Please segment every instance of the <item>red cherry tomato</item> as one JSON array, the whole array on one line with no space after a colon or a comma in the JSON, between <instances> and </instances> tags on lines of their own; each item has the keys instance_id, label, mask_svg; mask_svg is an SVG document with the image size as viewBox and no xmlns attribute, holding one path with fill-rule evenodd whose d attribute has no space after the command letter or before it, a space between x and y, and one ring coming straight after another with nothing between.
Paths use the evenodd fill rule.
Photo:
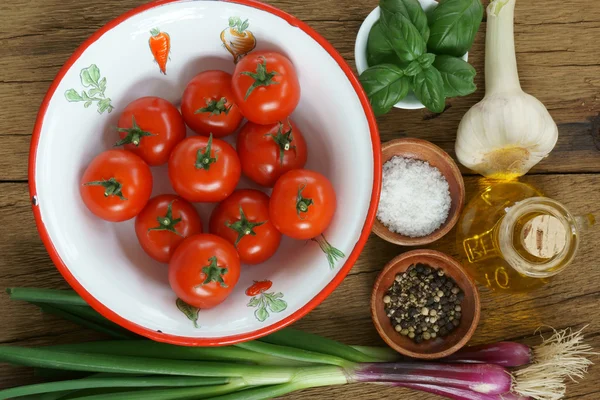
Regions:
<instances>
[{"instance_id":1,"label":"red cherry tomato","mask_svg":"<svg viewBox=\"0 0 600 400\"><path fill-rule=\"evenodd\" d=\"M272 287L272 282L268 280L263 280L265 281L254 281L254 284L248 288L245 292L247 296L252 297L256 296L267 291L268 290Z\"/></svg>"},{"instance_id":2,"label":"red cherry tomato","mask_svg":"<svg viewBox=\"0 0 600 400\"><path fill-rule=\"evenodd\" d=\"M239 61L233 74L232 85L236 103L242 113L248 120L260 124L273 124L290 116L300 101L300 86L294 66L288 58L278 52L258 51L249 54Z\"/></svg>"},{"instance_id":3,"label":"red cherry tomato","mask_svg":"<svg viewBox=\"0 0 600 400\"><path fill-rule=\"evenodd\" d=\"M182 117L176 107L166 100L158 97L144 97L136 100L127 105L120 117L118 124L118 130L121 140L116 143L117 147L123 145L125 149L134 153L141 157L145 162L151 166L161 165L166 163L172 150L186 135L186 128Z\"/></svg>"},{"instance_id":4,"label":"red cherry tomato","mask_svg":"<svg viewBox=\"0 0 600 400\"><path fill-rule=\"evenodd\" d=\"M164 194L152 198L136 218L135 227L136 234L141 246L148 255L160 262L168 263L175 250L186 237L202 232L202 225L200 217L195 209L189 202L178 196L170 194Z\"/></svg>"},{"instance_id":5,"label":"red cherry tomato","mask_svg":"<svg viewBox=\"0 0 600 400\"><path fill-rule=\"evenodd\" d=\"M314 238L323 233L330 223L336 208L336 196L332 185L328 179L317 172L306 170L293 170L283 175L276 183L271 196L270 207L271 221L280 232L295 239L305 240Z\"/></svg>"},{"instance_id":6,"label":"red cherry tomato","mask_svg":"<svg viewBox=\"0 0 600 400\"><path fill-rule=\"evenodd\" d=\"M307 147L303 135L293 122L287 120L286 122L269 125L260 125L250 122L244 125L238 137L237 148L242 167L242 172L253 181L263 186L272 187L280 176L290 170L303 168L307 160Z\"/></svg>"},{"instance_id":7,"label":"red cherry tomato","mask_svg":"<svg viewBox=\"0 0 600 400\"><path fill-rule=\"evenodd\" d=\"M139 156L124 150L114 149L103 152L99 155L89 164L80 181L80 193L85 204L90 211L102 219L114 222L129 220L139 214L149 200L152 190L152 175L149 167Z\"/></svg>"},{"instance_id":8,"label":"red cherry tomato","mask_svg":"<svg viewBox=\"0 0 600 400\"><path fill-rule=\"evenodd\" d=\"M241 123L243 117L238 107L235 103L231 85L232 76L224 71L212 70L200 73L190 81L183 94L181 108L183 117L187 125L198 134L208 136L212 133L216 137L222 137L233 133Z\"/></svg>"},{"instance_id":9,"label":"red cherry tomato","mask_svg":"<svg viewBox=\"0 0 600 400\"><path fill-rule=\"evenodd\" d=\"M259 191L251 189L244 189L236 191L214 209L210 219L209 228L211 233L221 236L235 245L240 256L242 263L249 264L258 264L267 260L276 252L281 240L281 234L270 221L269 214L269 196Z\"/></svg>"},{"instance_id":10,"label":"red cherry tomato","mask_svg":"<svg viewBox=\"0 0 600 400\"><path fill-rule=\"evenodd\" d=\"M182 197L191 202L220 202L229 196L235 189L241 175L241 165L235 149L227 143L218 139L213 139L211 134L209 138L201 136L190 137L181 142L172 152L169 162L169 177L174 190Z\"/></svg>"},{"instance_id":11,"label":"red cherry tomato","mask_svg":"<svg viewBox=\"0 0 600 400\"><path fill-rule=\"evenodd\" d=\"M169 281L172 288L179 298L190 305L203 309L211 308L223 302L230 294L239 280L240 272L240 261L235 247L226 240L216 235L204 234L198 234L186 238L175 251L169 264Z\"/></svg>"}]
</instances>

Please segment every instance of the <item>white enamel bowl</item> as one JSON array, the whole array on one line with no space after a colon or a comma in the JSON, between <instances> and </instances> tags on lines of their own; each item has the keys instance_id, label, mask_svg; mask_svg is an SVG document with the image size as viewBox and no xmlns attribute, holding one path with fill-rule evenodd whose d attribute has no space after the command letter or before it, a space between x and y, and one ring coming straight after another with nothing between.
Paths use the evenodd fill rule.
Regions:
<instances>
[{"instance_id":1,"label":"white enamel bowl","mask_svg":"<svg viewBox=\"0 0 600 400\"><path fill-rule=\"evenodd\" d=\"M367 45L369 34L373 26L380 18L381 11L379 7L376 7L367 17L362 23L356 38L355 47L355 58L356 68L359 74L360 74L369 67L367 60ZM412 90L404 99L394 105L395 108L404 109L421 109L426 107L416 98ZM434 0L418 0L422 8L427 12L437 7L438 2ZM468 52L462 58L463 60L468 61Z\"/></svg>"},{"instance_id":2,"label":"white enamel bowl","mask_svg":"<svg viewBox=\"0 0 600 400\"><path fill-rule=\"evenodd\" d=\"M374 118L367 100L350 68L328 42L305 24L280 10L251 0L214 1L162 0L139 7L106 25L81 46L62 68L42 104L33 135L30 156L30 189L34 212L41 237L56 266L70 284L92 307L111 320L130 330L155 340L184 345L224 345L257 338L288 325L302 317L324 300L341 282L355 262L367 239L374 219L379 196L381 167L379 138ZM167 280L167 266L154 261L143 252L136 239L133 221L115 224L99 220L87 210L79 196L78 182L87 164L99 153L110 148L117 138L115 128L121 110L131 101L139 97L153 95L165 98L177 104L188 81L202 70L220 69L232 72L234 68L233 56L228 49L250 48L255 42L256 48L282 51L288 55L297 69L302 90L301 102L292 117L307 138L309 152L308 168L321 172L333 182L338 198L337 211L331 225L325 233L328 241L347 255L331 268L317 243L284 239L278 253L266 263L256 266L244 266L240 280L231 297L214 309L188 312L188 317L179 310ZM164 76L148 47L152 28L169 34L172 50ZM249 23L245 46L231 44L236 38L229 29L229 17L240 17ZM168 181L166 167L154 168L154 195L173 192ZM206 229L212 205L198 205ZM247 291L255 281L267 281L264 293ZM252 187L247 181L242 181L241 187ZM268 296L272 301L259 301Z\"/></svg>"}]
</instances>

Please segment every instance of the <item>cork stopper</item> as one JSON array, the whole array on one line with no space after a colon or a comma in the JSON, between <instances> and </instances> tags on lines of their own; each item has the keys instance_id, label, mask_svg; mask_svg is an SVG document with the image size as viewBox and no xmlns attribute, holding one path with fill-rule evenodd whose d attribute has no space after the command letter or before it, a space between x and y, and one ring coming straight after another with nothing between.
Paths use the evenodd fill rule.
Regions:
<instances>
[{"instance_id":1,"label":"cork stopper","mask_svg":"<svg viewBox=\"0 0 600 400\"><path fill-rule=\"evenodd\" d=\"M524 226L522 232L522 239L523 247L533 256L544 259L549 259L560 253L566 247L566 229L559 219L551 215L539 215L528 221Z\"/></svg>"}]
</instances>

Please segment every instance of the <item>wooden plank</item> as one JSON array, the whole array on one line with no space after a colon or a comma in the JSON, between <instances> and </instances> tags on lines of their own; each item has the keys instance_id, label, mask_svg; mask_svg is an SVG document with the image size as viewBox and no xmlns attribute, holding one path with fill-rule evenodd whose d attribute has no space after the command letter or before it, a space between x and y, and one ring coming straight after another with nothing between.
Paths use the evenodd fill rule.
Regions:
<instances>
[{"instance_id":1,"label":"wooden plank","mask_svg":"<svg viewBox=\"0 0 600 400\"><path fill-rule=\"evenodd\" d=\"M539 342L534 332L539 326L551 326L556 328L589 326L587 330L592 345L600 349L600 290L595 283L600 281L600 270L596 268L595 247L600 240L600 229L595 228L584 234L580 253L573 265L544 288L523 296L493 294L482 288L482 321L472 343L480 343L511 339L533 344ZM349 343L367 345L382 344L372 325L369 312L371 286L382 267L392 258L406 249L392 245L372 236L358 262L341 286L324 302L306 317L297 323L296 327ZM36 233L25 183L0 184L0 224L4 229L4 240L0 242L0 287L23 286L66 288L66 284L52 265ZM35 345L90 340L89 333L59 319L42 315L31 306L17 302L8 302L5 295L0 302L0 317L5 327L0 333L0 343L12 343ZM525 181L537 186L551 197L564 203L574 214L593 213L600 216L600 192L588 190L600 184L600 174L526 176ZM303 399L309 396L335 399L344 397L371 399L405 395L405 391L362 385L357 386L311 390L288 396L289 399ZM600 369L594 367L582 384L569 386L569 398L593 399L594 383L600 376ZM33 381L30 370L0 366L0 387ZM466 180L467 198L471 197L488 184L486 180L469 176ZM452 233L431 247L456 256L456 249ZM410 395L412 399L433 399L432 395Z\"/></svg>"}]
</instances>

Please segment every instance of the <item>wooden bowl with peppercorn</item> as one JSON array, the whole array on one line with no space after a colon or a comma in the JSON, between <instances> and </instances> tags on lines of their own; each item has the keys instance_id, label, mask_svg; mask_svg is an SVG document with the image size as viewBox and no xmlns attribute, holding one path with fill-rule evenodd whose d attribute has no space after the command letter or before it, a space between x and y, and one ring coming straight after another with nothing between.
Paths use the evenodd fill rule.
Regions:
<instances>
[{"instance_id":1,"label":"wooden bowl with peppercorn","mask_svg":"<svg viewBox=\"0 0 600 400\"><path fill-rule=\"evenodd\" d=\"M451 231L458 221L463 208L465 196L464 180L457 165L449 154L434 144L425 140L412 138L403 138L387 142L382 145L383 179L378 213L372 229L375 234L386 241L403 246L422 246L435 242Z\"/></svg>"},{"instance_id":2,"label":"wooden bowl with peppercorn","mask_svg":"<svg viewBox=\"0 0 600 400\"><path fill-rule=\"evenodd\" d=\"M480 316L480 300L476 285L457 260L438 251L424 249L407 252L398 256L387 264L376 280L372 294L371 305L372 318L378 332L385 342L396 351L408 357L423 359L436 359L446 357L462 348L471 338L478 324Z\"/></svg>"}]
</instances>

